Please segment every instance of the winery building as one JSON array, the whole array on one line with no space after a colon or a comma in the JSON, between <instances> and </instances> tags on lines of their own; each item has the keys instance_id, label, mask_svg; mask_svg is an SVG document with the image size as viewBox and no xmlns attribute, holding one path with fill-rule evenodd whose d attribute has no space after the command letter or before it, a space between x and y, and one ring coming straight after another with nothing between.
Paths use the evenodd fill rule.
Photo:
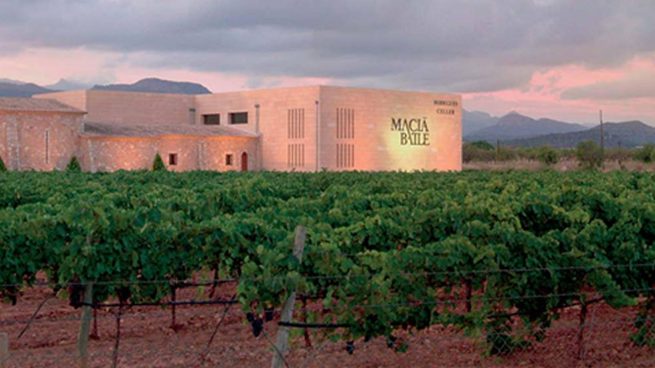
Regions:
<instances>
[{"instance_id":1,"label":"winery building","mask_svg":"<svg viewBox=\"0 0 655 368\"><path fill-rule=\"evenodd\" d=\"M62 170L73 157L77 157L83 169L90 172L146 169L151 167L156 153L160 155L170 170L181 171L196 170L269 170L282 171L357 170L378 171L401 170L461 170L461 97L449 94L324 86L281 88L199 95L187 95L91 90L50 93L28 98L0 98L0 157L10 170Z\"/></svg>"}]
</instances>

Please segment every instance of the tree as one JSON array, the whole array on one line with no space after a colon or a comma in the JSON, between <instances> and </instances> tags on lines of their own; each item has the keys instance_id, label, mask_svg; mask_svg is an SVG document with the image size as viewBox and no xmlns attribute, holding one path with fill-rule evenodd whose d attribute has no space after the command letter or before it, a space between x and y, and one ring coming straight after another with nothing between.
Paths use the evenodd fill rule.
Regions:
<instances>
[{"instance_id":1,"label":"tree","mask_svg":"<svg viewBox=\"0 0 655 368\"><path fill-rule=\"evenodd\" d=\"M635 159L643 162L646 163L654 162L655 160L655 145L651 144L646 144L635 152Z\"/></svg>"},{"instance_id":2,"label":"tree","mask_svg":"<svg viewBox=\"0 0 655 368\"><path fill-rule=\"evenodd\" d=\"M76 156L73 156L70 161L66 167L66 171L69 172L73 172L78 173L82 171L81 166Z\"/></svg>"},{"instance_id":3,"label":"tree","mask_svg":"<svg viewBox=\"0 0 655 368\"><path fill-rule=\"evenodd\" d=\"M152 168L153 171L167 171L166 167L159 153L157 153L154 160Z\"/></svg>"},{"instance_id":4,"label":"tree","mask_svg":"<svg viewBox=\"0 0 655 368\"><path fill-rule=\"evenodd\" d=\"M494 160L494 146L485 141L475 141L477 142L464 143L462 147L463 161L466 162L477 161L486 162Z\"/></svg>"},{"instance_id":5,"label":"tree","mask_svg":"<svg viewBox=\"0 0 655 368\"><path fill-rule=\"evenodd\" d=\"M0 172L6 172L7 170L6 166L5 166L4 162L0 156Z\"/></svg>"},{"instance_id":6,"label":"tree","mask_svg":"<svg viewBox=\"0 0 655 368\"><path fill-rule=\"evenodd\" d=\"M481 140L479 141L475 141L467 144L470 145L472 147L483 150L493 151L495 148L493 145L486 141Z\"/></svg>"},{"instance_id":7,"label":"tree","mask_svg":"<svg viewBox=\"0 0 655 368\"><path fill-rule=\"evenodd\" d=\"M539 161L547 165L552 165L556 164L559 160L559 154L554 148L547 146L539 148L537 153L537 157Z\"/></svg>"},{"instance_id":8,"label":"tree","mask_svg":"<svg viewBox=\"0 0 655 368\"><path fill-rule=\"evenodd\" d=\"M597 168L601 166L603 162L603 154L602 150L599 145L592 141L585 141L580 143L576 147L576 156L580 165L584 168L591 169Z\"/></svg>"}]
</instances>

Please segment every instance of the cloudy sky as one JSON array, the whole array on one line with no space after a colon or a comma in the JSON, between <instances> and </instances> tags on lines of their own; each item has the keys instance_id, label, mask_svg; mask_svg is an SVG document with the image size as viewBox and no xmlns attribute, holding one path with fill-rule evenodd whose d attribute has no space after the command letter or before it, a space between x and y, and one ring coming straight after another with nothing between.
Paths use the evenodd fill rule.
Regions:
<instances>
[{"instance_id":1,"label":"cloudy sky","mask_svg":"<svg viewBox=\"0 0 655 368\"><path fill-rule=\"evenodd\" d=\"M0 77L49 85L61 78L88 83L130 83L147 76L200 82L215 92L265 87L322 84L455 92L464 94L465 108L499 114L514 110L536 117L544 116L579 122L597 122L598 109L603 109L608 120L640 119L655 126L655 0L276 0L272 1L170 0L4 0L0 2Z\"/></svg>"}]
</instances>

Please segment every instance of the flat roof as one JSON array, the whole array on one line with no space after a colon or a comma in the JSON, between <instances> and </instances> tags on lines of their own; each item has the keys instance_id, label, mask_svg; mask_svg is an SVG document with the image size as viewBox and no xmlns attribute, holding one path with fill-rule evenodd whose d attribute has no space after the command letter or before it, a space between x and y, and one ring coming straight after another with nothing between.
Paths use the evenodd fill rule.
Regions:
<instances>
[{"instance_id":1,"label":"flat roof","mask_svg":"<svg viewBox=\"0 0 655 368\"><path fill-rule=\"evenodd\" d=\"M170 135L209 136L225 136L236 137L257 138L256 134L229 127L221 126L191 125L186 124L174 125L156 125L152 124L134 125L128 125L111 123L93 122L84 122L84 134L94 136L112 136L135 137L152 137Z\"/></svg>"},{"instance_id":2,"label":"flat roof","mask_svg":"<svg viewBox=\"0 0 655 368\"><path fill-rule=\"evenodd\" d=\"M0 98L0 111L11 112L49 112L66 113L85 114L85 112L72 107L52 99L21 98L11 97L7 97L3 98Z\"/></svg>"}]
</instances>

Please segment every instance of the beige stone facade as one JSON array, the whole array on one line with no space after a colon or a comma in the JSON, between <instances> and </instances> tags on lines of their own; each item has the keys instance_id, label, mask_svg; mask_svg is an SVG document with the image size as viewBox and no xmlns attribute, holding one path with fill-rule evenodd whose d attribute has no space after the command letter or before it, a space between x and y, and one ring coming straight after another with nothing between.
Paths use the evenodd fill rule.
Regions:
<instances>
[{"instance_id":1,"label":"beige stone facade","mask_svg":"<svg viewBox=\"0 0 655 368\"><path fill-rule=\"evenodd\" d=\"M46 171L63 169L78 152L79 144L79 138L82 132L82 122L83 112L54 101L37 101L30 99L14 99L0 98L0 156L9 170L37 170Z\"/></svg>"},{"instance_id":2,"label":"beige stone facade","mask_svg":"<svg viewBox=\"0 0 655 368\"><path fill-rule=\"evenodd\" d=\"M356 170L461 170L461 96L449 94L322 86L310 87L282 88L192 96L184 95L89 90L46 94L26 99L25 104L58 104L61 111L36 112L5 108L4 114L0 100L0 155L11 169L51 170L63 168L73 155L78 157L85 171L104 171L146 169L151 166L155 155L159 153L170 170L275 170L279 171ZM16 138L21 144L19 155L14 154Z\"/></svg>"}]
</instances>

